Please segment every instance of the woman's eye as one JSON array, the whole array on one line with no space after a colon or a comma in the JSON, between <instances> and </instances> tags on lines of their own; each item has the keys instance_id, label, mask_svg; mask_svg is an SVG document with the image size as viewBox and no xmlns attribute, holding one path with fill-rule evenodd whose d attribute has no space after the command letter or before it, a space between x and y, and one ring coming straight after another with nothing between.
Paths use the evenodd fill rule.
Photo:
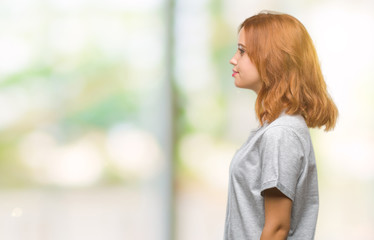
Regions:
<instances>
[{"instance_id":1,"label":"woman's eye","mask_svg":"<svg viewBox=\"0 0 374 240\"><path fill-rule=\"evenodd\" d=\"M243 55L245 51L242 49L237 49L239 50L241 55Z\"/></svg>"}]
</instances>

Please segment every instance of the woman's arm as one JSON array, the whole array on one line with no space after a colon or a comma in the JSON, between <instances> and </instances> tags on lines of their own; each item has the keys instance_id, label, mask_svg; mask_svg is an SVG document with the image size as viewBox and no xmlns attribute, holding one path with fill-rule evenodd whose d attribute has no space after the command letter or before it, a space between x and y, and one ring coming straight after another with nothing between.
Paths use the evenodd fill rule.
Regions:
<instances>
[{"instance_id":1,"label":"woman's arm","mask_svg":"<svg viewBox=\"0 0 374 240\"><path fill-rule=\"evenodd\" d=\"M260 240L286 240L290 229L291 214L292 204L292 200L287 197L276 188L272 188L264 191L265 213L265 222L264 226Z\"/></svg>"}]
</instances>

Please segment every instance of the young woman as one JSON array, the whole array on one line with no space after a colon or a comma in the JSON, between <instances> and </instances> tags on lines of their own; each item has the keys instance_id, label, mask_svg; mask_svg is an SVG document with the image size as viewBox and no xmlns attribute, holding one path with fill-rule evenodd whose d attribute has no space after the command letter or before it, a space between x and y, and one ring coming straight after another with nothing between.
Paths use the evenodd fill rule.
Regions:
<instances>
[{"instance_id":1,"label":"young woman","mask_svg":"<svg viewBox=\"0 0 374 240\"><path fill-rule=\"evenodd\" d=\"M262 12L245 20L239 27L238 50L230 61L233 66L233 75L236 87L250 89L256 92L257 96L255 110L260 123L259 128L251 132L248 139L236 152L230 164L230 174L224 240L276 240L280 239L299 240L309 240L314 239L319 203L316 161L310 135L309 128L325 126L325 131L333 129L338 115L338 111L327 91L317 55L311 39L303 24L290 15L278 13Z\"/></svg>"}]
</instances>

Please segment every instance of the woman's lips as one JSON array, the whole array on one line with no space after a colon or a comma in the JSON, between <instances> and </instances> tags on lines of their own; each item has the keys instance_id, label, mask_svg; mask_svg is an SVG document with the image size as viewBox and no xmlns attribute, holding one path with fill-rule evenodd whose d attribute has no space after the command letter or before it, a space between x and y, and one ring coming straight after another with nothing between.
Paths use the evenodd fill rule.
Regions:
<instances>
[{"instance_id":1,"label":"woman's lips","mask_svg":"<svg viewBox=\"0 0 374 240\"><path fill-rule=\"evenodd\" d=\"M232 78L233 77L239 72L237 72L233 70Z\"/></svg>"}]
</instances>

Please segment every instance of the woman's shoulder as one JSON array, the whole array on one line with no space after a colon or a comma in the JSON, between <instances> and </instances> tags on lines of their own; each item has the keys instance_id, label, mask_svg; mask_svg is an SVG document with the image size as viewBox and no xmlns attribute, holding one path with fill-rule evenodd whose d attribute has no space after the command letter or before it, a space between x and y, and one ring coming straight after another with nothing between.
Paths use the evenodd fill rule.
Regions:
<instances>
[{"instance_id":1,"label":"woman's shoulder","mask_svg":"<svg viewBox=\"0 0 374 240\"><path fill-rule=\"evenodd\" d=\"M299 114L292 115L288 114L283 111L278 117L278 118L271 123L270 122L269 127L274 126L281 126L288 127L292 129L308 129L308 127L306 123L304 118Z\"/></svg>"},{"instance_id":2,"label":"woman's shoulder","mask_svg":"<svg viewBox=\"0 0 374 240\"><path fill-rule=\"evenodd\" d=\"M275 135L280 135L280 133L282 133L281 135L293 135L297 137L305 140L309 138L310 135L308 126L307 125L304 118L299 114L291 115L288 114L283 111L278 117L278 118L269 124L266 124L265 128L263 133L268 136Z\"/></svg>"}]
</instances>

